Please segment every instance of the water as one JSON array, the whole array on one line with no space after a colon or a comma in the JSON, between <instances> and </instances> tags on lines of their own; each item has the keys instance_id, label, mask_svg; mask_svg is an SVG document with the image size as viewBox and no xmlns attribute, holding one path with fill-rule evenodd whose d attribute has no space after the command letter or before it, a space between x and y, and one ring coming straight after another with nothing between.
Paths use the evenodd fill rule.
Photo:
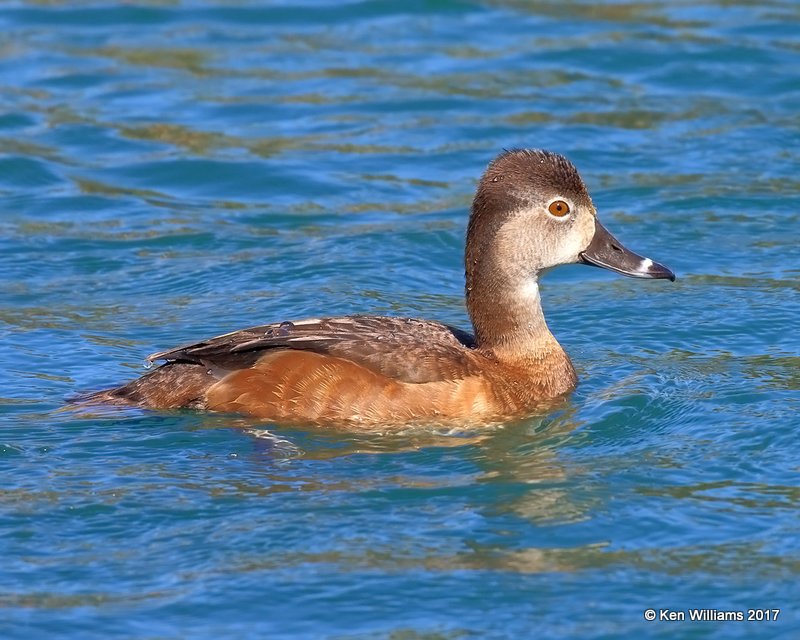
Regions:
<instances>
[{"instance_id":1,"label":"water","mask_svg":"<svg viewBox=\"0 0 800 640\"><path fill-rule=\"evenodd\" d=\"M5 2L0 9L0 499L0 636L102 638L481 638L800 637L797 438L800 389L798 260L800 5L790 0L602 3L514 2L187 2ZM542 291L550 324L577 364L582 383L563 411L487 433L372 436L292 429L227 416L127 411L88 416L60 410L68 396L137 376L147 353L241 327L308 316L362 312L417 315L465 325L461 258L466 212L478 175L501 147L536 146L562 151L578 164L607 226L631 248L673 267L678 282L638 282L578 266L549 273ZM646 622L648 608L782 609L778 622Z\"/></svg>"}]
</instances>

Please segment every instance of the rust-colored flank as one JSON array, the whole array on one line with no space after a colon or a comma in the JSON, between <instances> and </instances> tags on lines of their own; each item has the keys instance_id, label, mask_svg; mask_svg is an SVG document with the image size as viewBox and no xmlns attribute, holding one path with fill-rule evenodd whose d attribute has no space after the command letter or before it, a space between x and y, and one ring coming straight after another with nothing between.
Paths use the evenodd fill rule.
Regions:
<instances>
[{"instance_id":1,"label":"rust-colored flank","mask_svg":"<svg viewBox=\"0 0 800 640\"><path fill-rule=\"evenodd\" d=\"M155 354L148 359L165 363L130 383L88 396L88 402L162 409L193 408L201 410L238 413L281 423L312 424L357 428L419 424L481 424L522 417L551 406L576 386L576 375L569 358L548 329L541 308L538 281L541 272L557 265L580 262L606 268L634 277L675 279L666 267L625 250L596 219L594 206L575 167L561 155L537 150L505 151L489 165L478 186L469 222L466 243L466 302L475 333L471 334L435 321L362 315L283 322L254 327Z\"/></svg>"}]
</instances>

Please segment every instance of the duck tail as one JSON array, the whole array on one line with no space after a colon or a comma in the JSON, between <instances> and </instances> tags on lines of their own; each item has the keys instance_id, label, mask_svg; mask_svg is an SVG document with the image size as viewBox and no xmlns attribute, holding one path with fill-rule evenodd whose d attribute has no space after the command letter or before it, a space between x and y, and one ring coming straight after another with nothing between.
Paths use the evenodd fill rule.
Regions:
<instances>
[{"instance_id":1,"label":"duck tail","mask_svg":"<svg viewBox=\"0 0 800 640\"><path fill-rule=\"evenodd\" d=\"M205 391L219 379L208 368L200 364L184 362L169 362L134 380L121 386L86 394L73 399L71 403L87 405L133 406L154 409L205 408Z\"/></svg>"}]
</instances>

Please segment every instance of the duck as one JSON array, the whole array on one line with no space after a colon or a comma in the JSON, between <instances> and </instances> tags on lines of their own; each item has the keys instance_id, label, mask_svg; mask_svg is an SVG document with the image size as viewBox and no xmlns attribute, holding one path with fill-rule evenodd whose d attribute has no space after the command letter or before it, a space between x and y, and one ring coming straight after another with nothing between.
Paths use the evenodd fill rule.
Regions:
<instances>
[{"instance_id":1,"label":"duck","mask_svg":"<svg viewBox=\"0 0 800 640\"><path fill-rule=\"evenodd\" d=\"M578 385L573 362L548 328L542 308L539 283L541 276L554 267L577 263L601 268L634 278L675 280L675 274L664 265L630 251L602 225L587 189L574 164L559 153L538 149L510 149L491 161L478 183L467 226L465 255L466 307L473 327L471 332L433 320L367 315L286 320L232 332L149 355L148 363L162 362L131 382L89 395L91 404L122 405L154 410L190 409L238 414L280 424L343 427L453 423L486 424L524 418L565 399Z\"/></svg>"}]
</instances>

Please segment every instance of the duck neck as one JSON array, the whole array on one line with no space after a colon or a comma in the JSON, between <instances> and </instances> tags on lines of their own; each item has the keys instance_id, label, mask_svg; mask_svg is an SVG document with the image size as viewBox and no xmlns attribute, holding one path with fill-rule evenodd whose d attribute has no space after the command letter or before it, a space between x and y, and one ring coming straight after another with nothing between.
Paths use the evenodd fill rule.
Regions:
<instances>
[{"instance_id":1,"label":"duck neck","mask_svg":"<svg viewBox=\"0 0 800 640\"><path fill-rule=\"evenodd\" d=\"M467 307L474 327L477 345L481 350L491 351L498 360L509 362L522 362L547 358L557 353L566 355L547 326L542 309L538 278L538 273L505 273L495 268L491 273L472 273L468 269L466 291Z\"/></svg>"}]
</instances>

